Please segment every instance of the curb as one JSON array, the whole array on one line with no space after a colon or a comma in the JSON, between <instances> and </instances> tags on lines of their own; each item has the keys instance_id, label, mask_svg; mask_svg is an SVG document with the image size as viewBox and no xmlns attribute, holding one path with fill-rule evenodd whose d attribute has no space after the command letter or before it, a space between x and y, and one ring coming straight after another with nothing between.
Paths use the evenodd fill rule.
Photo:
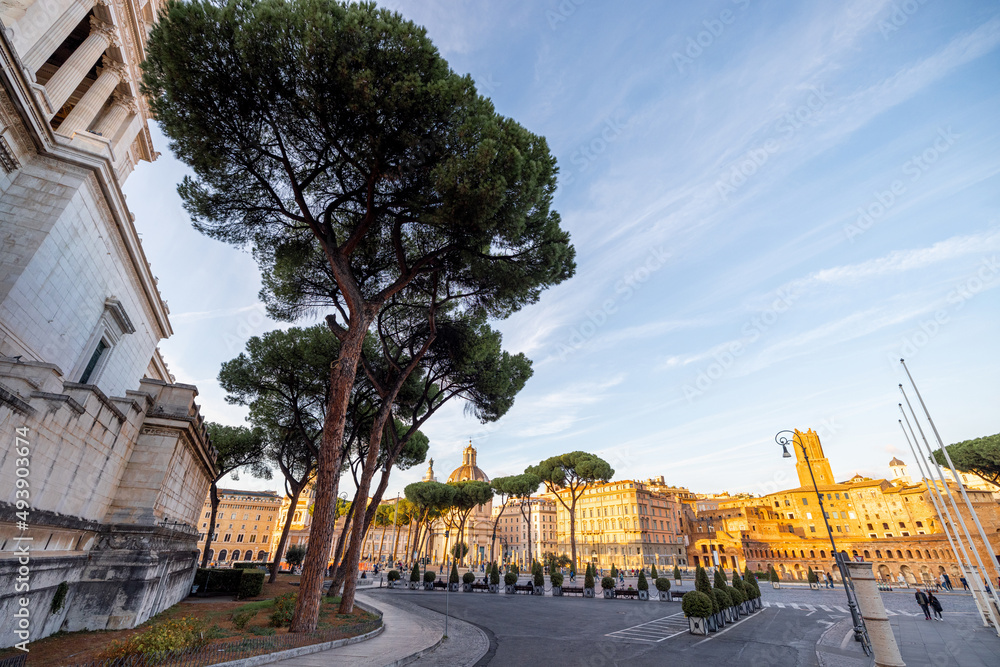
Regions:
<instances>
[{"instance_id":1,"label":"curb","mask_svg":"<svg viewBox=\"0 0 1000 667\"><path fill-rule=\"evenodd\" d=\"M385 629L384 623L379 628L363 635L309 645L222 663L217 663L211 667L253 667L270 664L286 659L314 653L362 642L380 635ZM381 618L383 613L375 607L355 601L355 605L366 611L377 615Z\"/></svg>"}]
</instances>

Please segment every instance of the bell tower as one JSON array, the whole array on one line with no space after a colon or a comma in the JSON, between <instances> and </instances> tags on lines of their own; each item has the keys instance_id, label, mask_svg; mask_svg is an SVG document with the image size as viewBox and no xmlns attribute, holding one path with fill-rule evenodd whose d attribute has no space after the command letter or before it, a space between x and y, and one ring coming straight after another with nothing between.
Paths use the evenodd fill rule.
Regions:
<instances>
[{"instance_id":1,"label":"bell tower","mask_svg":"<svg viewBox=\"0 0 1000 667\"><path fill-rule=\"evenodd\" d=\"M804 433L796 429L794 433L794 451L796 459L796 467L801 487L812 487L812 481L809 470L810 464L817 486L830 485L835 483L829 461L825 456L817 433L810 429ZM803 446L808 457L808 465L803 455Z\"/></svg>"}]
</instances>

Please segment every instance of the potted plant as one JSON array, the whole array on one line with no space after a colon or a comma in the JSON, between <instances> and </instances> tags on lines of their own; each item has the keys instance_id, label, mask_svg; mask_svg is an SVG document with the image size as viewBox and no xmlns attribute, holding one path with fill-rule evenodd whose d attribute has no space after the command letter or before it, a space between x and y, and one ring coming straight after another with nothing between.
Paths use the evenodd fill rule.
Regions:
<instances>
[{"instance_id":1,"label":"potted plant","mask_svg":"<svg viewBox=\"0 0 1000 667\"><path fill-rule=\"evenodd\" d=\"M434 583L436 580L436 574L432 570L428 570L424 572L423 578L424 586L424 590L429 591L434 591Z\"/></svg>"},{"instance_id":2,"label":"potted plant","mask_svg":"<svg viewBox=\"0 0 1000 667\"><path fill-rule=\"evenodd\" d=\"M415 561L411 570L409 578L409 588L412 590L417 590L420 580L419 564Z\"/></svg>"},{"instance_id":3,"label":"potted plant","mask_svg":"<svg viewBox=\"0 0 1000 667\"><path fill-rule=\"evenodd\" d=\"M744 574L744 583L748 586L751 600L751 605L754 611L760 610L762 606L760 601L761 595L759 585L756 576L746 567Z\"/></svg>"},{"instance_id":4,"label":"potted plant","mask_svg":"<svg viewBox=\"0 0 1000 667\"><path fill-rule=\"evenodd\" d=\"M696 569L695 580L695 589L700 592L706 595L712 605L712 611L708 617L707 626L709 632L715 632L718 628L720 610L708 577L707 572L700 564Z\"/></svg>"},{"instance_id":5,"label":"potted plant","mask_svg":"<svg viewBox=\"0 0 1000 667\"><path fill-rule=\"evenodd\" d=\"M724 627L726 623L733 621L730 610L732 603L726 591L720 588L713 588L712 593L718 608L716 612L718 622L720 627Z\"/></svg>"},{"instance_id":6,"label":"potted plant","mask_svg":"<svg viewBox=\"0 0 1000 667\"><path fill-rule=\"evenodd\" d=\"M515 573L509 571L504 575L505 591L506 594L516 594L515 587L517 583L518 577Z\"/></svg>"},{"instance_id":7,"label":"potted plant","mask_svg":"<svg viewBox=\"0 0 1000 667\"><path fill-rule=\"evenodd\" d=\"M601 581L601 585L604 598L611 599L615 597L615 580L610 576L604 576Z\"/></svg>"},{"instance_id":8,"label":"potted plant","mask_svg":"<svg viewBox=\"0 0 1000 667\"><path fill-rule=\"evenodd\" d=\"M584 580L584 598L591 598L595 597L595 582L593 569L591 564L588 563Z\"/></svg>"},{"instance_id":9,"label":"potted plant","mask_svg":"<svg viewBox=\"0 0 1000 667\"><path fill-rule=\"evenodd\" d=\"M654 584L659 593L659 600L665 602L671 600L670 587L671 587L670 582L666 577L662 577L655 579Z\"/></svg>"},{"instance_id":10,"label":"potted plant","mask_svg":"<svg viewBox=\"0 0 1000 667\"><path fill-rule=\"evenodd\" d=\"M459 576L457 566L457 562L453 561L450 576L449 574L448 590L452 592L458 592L459 588Z\"/></svg>"},{"instance_id":11,"label":"potted plant","mask_svg":"<svg viewBox=\"0 0 1000 667\"><path fill-rule=\"evenodd\" d=\"M773 588L780 589L779 578L773 566L774 565L769 566L768 576Z\"/></svg>"},{"instance_id":12,"label":"potted plant","mask_svg":"<svg viewBox=\"0 0 1000 667\"><path fill-rule=\"evenodd\" d=\"M494 562L490 571L489 580L489 592L494 594L498 593L500 580L498 564Z\"/></svg>"},{"instance_id":13,"label":"potted plant","mask_svg":"<svg viewBox=\"0 0 1000 667\"><path fill-rule=\"evenodd\" d=\"M681 573L679 568L676 564L673 569L673 573L674 581L675 585L679 588L682 584L681 577Z\"/></svg>"},{"instance_id":14,"label":"potted plant","mask_svg":"<svg viewBox=\"0 0 1000 667\"><path fill-rule=\"evenodd\" d=\"M564 576L558 572L553 572L550 576L550 581L552 588L552 596L562 596L562 584L564 580Z\"/></svg>"},{"instance_id":15,"label":"potted plant","mask_svg":"<svg viewBox=\"0 0 1000 667\"><path fill-rule=\"evenodd\" d=\"M655 564L651 566L651 573L650 578L655 581L658 577L659 576L656 568Z\"/></svg>"},{"instance_id":16,"label":"potted plant","mask_svg":"<svg viewBox=\"0 0 1000 667\"><path fill-rule=\"evenodd\" d=\"M741 617L742 604L744 600L743 596L739 589L730 585L724 589L728 596L731 602L729 609L730 619L735 622Z\"/></svg>"},{"instance_id":17,"label":"potted plant","mask_svg":"<svg viewBox=\"0 0 1000 667\"><path fill-rule=\"evenodd\" d=\"M542 566L536 562L533 566L533 589L532 594L544 596L544 578Z\"/></svg>"},{"instance_id":18,"label":"potted plant","mask_svg":"<svg viewBox=\"0 0 1000 667\"><path fill-rule=\"evenodd\" d=\"M685 593L682 599L682 609L689 622L689 631L691 634L702 635L708 634L708 622L709 618L712 614L713 606L712 602L707 595L696 590Z\"/></svg>"},{"instance_id":19,"label":"potted plant","mask_svg":"<svg viewBox=\"0 0 1000 667\"><path fill-rule=\"evenodd\" d=\"M807 579L811 589L814 590L819 590L819 581L818 577L815 573L811 567L808 567Z\"/></svg>"},{"instance_id":20,"label":"potted plant","mask_svg":"<svg viewBox=\"0 0 1000 667\"><path fill-rule=\"evenodd\" d=\"M395 582L400 579L400 574L397 570L393 569L388 572L387 575L388 588L395 588Z\"/></svg>"},{"instance_id":21,"label":"potted plant","mask_svg":"<svg viewBox=\"0 0 1000 667\"><path fill-rule=\"evenodd\" d=\"M646 579L644 570L640 570L637 585L639 600L649 600L649 588L647 579Z\"/></svg>"},{"instance_id":22,"label":"potted plant","mask_svg":"<svg viewBox=\"0 0 1000 667\"><path fill-rule=\"evenodd\" d=\"M472 585L475 581L475 576L472 572L468 572L462 575L463 592L472 592Z\"/></svg>"}]
</instances>

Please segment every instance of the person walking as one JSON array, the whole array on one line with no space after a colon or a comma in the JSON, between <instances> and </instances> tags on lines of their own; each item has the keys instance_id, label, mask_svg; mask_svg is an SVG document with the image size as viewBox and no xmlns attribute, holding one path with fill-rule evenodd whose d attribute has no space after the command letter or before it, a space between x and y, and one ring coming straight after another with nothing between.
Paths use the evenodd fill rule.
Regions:
<instances>
[{"instance_id":1,"label":"person walking","mask_svg":"<svg viewBox=\"0 0 1000 667\"><path fill-rule=\"evenodd\" d=\"M928 593L928 602L930 607L934 612L935 620L943 621L942 613L943 609L940 600L932 593Z\"/></svg>"},{"instance_id":2,"label":"person walking","mask_svg":"<svg viewBox=\"0 0 1000 667\"><path fill-rule=\"evenodd\" d=\"M825 575L826 580L827 584L827 588L833 588L833 579L830 573L828 571Z\"/></svg>"},{"instance_id":3,"label":"person walking","mask_svg":"<svg viewBox=\"0 0 1000 667\"><path fill-rule=\"evenodd\" d=\"M960 577L960 582L963 586L963 590L965 591L969 591L970 589L968 585L968 583L965 577Z\"/></svg>"},{"instance_id":4,"label":"person walking","mask_svg":"<svg viewBox=\"0 0 1000 667\"><path fill-rule=\"evenodd\" d=\"M947 591L953 591L953 586L951 583L950 577L947 573L943 573L942 576Z\"/></svg>"},{"instance_id":5,"label":"person walking","mask_svg":"<svg viewBox=\"0 0 1000 667\"><path fill-rule=\"evenodd\" d=\"M922 590L918 589L915 594L915 598L925 615L925 620L932 620L929 609L929 601L927 595Z\"/></svg>"}]
</instances>

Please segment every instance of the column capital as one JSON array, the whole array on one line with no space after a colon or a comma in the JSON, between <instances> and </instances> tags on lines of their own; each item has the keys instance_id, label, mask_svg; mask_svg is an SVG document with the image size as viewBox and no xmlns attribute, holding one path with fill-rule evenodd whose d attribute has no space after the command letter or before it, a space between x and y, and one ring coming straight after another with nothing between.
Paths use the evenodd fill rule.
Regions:
<instances>
[{"instance_id":1,"label":"column capital","mask_svg":"<svg viewBox=\"0 0 1000 667\"><path fill-rule=\"evenodd\" d=\"M94 16L90 16L91 35L98 34L106 36L109 42L109 46L119 46L117 30L113 24L101 20Z\"/></svg>"},{"instance_id":2,"label":"column capital","mask_svg":"<svg viewBox=\"0 0 1000 667\"><path fill-rule=\"evenodd\" d=\"M106 73L117 75L120 81L124 81L128 79L128 69L125 64L114 60L105 55L102 59L101 65L98 69L98 77Z\"/></svg>"},{"instance_id":3,"label":"column capital","mask_svg":"<svg viewBox=\"0 0 1000 667\"><path fill-rule=\"evenodd\" d=\"M135 98L130 95L115 91L112 96L111 107L117 106L121 107L129 114L134 114L138 112L138 108Z\"/></svg>"}]
</instances>

